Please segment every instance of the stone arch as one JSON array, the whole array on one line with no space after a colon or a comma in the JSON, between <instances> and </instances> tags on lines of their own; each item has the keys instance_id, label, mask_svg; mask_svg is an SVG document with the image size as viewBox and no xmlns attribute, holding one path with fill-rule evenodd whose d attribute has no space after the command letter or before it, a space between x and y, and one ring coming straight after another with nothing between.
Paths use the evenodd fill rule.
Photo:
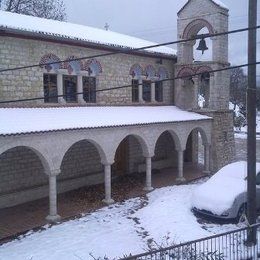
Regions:
<instances>
[{"instance_id":1,"label":"stone arch","mask_svg":"<svg viewBox=\"0 0 260 260\"><path fill-rule=\"evenodd\" d=\"M137 79L141 78L144 73L143 69L139 64L135 64L130 68L129 75L130 75L134 78L138 78Z\"/></svg>"},{"instance_id":2,"label":"stone arch","mask_svg":"<svg viewBox=\"0 0 260 260\"><path fill-rule=\"evenodd\" d=\"M153 169L155 169L159 170L165 168L173 168L177 166L178 162L178 152L176 152L181 150L181 144L180 140L178 136L174 131L170 130L167 130L160 132L156 139L155 138L154 149L154 155L152 159L153 163L152 165Z\"/></svg>"},{"instance_id":3,"label":"stone arch","mask_svg":"<svg viewBox=\"0 0 260 260\"><path fill-rule=\"evenodd\" d=\"M209 66L200 66L196 69L196 73L201 74L206 73L210 73L212 70L213 69Z\"/></svg>"},{"instance_id":4,"label":"stone arch","mask_svg":"<svg viewBox=\"0 0 260 260\"><path fill-rule=\"evenodd\" d=\"M160 80L168 79L169 78L169 74L166 68L164 67L159 67L157 74Z\"/></svg>"},{"instance_id":5,"label":"stone arch","mask_svg":"<svg viewBox=\"0 0 260 260\"><path fill-rule=\"evenodd\" d=\"M145 157L152 157L151 152L150 154L149 149L147 141L143 137L139 135L134 133L130 133L120 137L120 138L117 142L113 153L114 155L114 163L112 168L114 173L118 174L127 173L139 172L138 164L139 165L144 164L145 160Z\"/></svg>"},{"instance_id":6,"label":"stone arch","mask_svg":"<svg viewBox=\"0 0 260 260\"><path fill-rule=\"evenodd\" d=\"M87 139L83 139L72 144L66 151L62 159L60 167L61 173L58 177L58 181L67 181L72 179L76 180L71 182L70 189L75 189L84 186L98 183L103 182L103 165L104 161L102 160L103 154L102 156L103 150L96 142L91 141Z\"/></svg>"},{"instance_id":7,"label":"stone arch","mask_svg":"<svg viewBox=\"0 0 260 260\"><path fill-rule=\"evenodd\" d=\"M89 75L92 76L97 76L101 73L103 72L102 66L100 62L99 61L95 59L91 59L91 60L86 61L84 65L84 70L88 71Z\"/></svg>"},{"instance_id":8,"label":"stone arch","mask_svg":"<svg viewBox=\"0 0 260 260\"><path fill-rule=\"evenodd\" d=\"M50 175L51 173L50 165L44 155L36 149L29 146L17 145L1 151L0 158L0 176L1 180L0 187L1 193L11 198L4 201L2 200L0 207L7 207L15 205L24 202L29 201L34 199L34 197L19 197L19 192L23 192L27 193L31 190L36 187L43 187L47 185L48 181L47 175Z\"/></svg>"},{"instance_id":9,"label":"stone arch","mask_svg":"<svg viewBox=\"0 0 260 260\"><path fill-rule=\"evenodd\" d=\"M193 128L189 131L187 137L186 135L186 140L185 144L187 145L188 138L193 131L198 131L200 134L202 138L202 141L203 145L209 145L210 143L209 136L208 136L206 131L201 127L197 127L197 126Z\"/></svg>"},{"instance_id":10,"label":"stone arch","mask_svg":"<svg viewBox=\"0 0 260 260\"><path fill-rule=\"evenodd\" d=\"M211 73L212 69L210 66L199 66L196 71L196 72L198 75L198 106L201 108L207 108L209 107L210 99L210 88L211 86L210 81L210 77L214 75L215 74Z\"/></svg>"},{"instance_id":11,"label":"stone arch","mask_svg":"<svg viewBox=\"0 0 260 260\"><path fill-rule=\"evenodd\" d=\"M213 26L206 20L204 19L196 19L189 23L185 28L183 32L182 38L184 39L188 39L193 37L197 35L199 31L205 27L207 28L210 34L213 34L214 32Z\"/></svg>"},{"instance_id":12,"label":"stone arch","mask_svg":"<svg viewBox=\"0 0 260 260\"><path fill-rule=\"evenodd\" d=\"M156 72L155 68L151 65L147 65L145 68L144 73L147 78L148 79L152 80L153 79L156 77Z\"/></svg>"},{"instance_id":13,"label":"stone arch","mask_svg":"<svg viewBox=\"0 0 260 260\"><path fill-rule=\"evenodd\" d=\"M156 137L154 140L154 144L153 151L155 151L155 147L158 140L162 134L166 133L166 132L170 134L173 141L174 141L176 150L181 150L182 148L182 144L181 140L176 132L170 129L166 129L166 130L161 131Z\"/></svg>"},{"instance_id":14,"label":"stone arch","mask_svg":"<svg viewBox=\"0 0 260 260\"><path fill-rule=\"evenodd\" d=\"M32 146L25 144L19 144L14 146L10 145L2 147L2 149L0 149L0 156L4 153L12 149L14 149L20 147L28 149L33 152L33 153L37 155L37 156L40 160L44 169L45 174L49 175L51 172L51 170L56 170L51 168L53 168L49 160L39 149L35 148Z\"/></svg>"},{"instance_id":15,"label":"stone arch","mask_svg":"<svg viewBox=\"0 0 260 260\"><path fill-rule=\"evenodd\" d=\"M46 55L42 56L39 63L40 67L46 69L47 72L56 71L62 68L62 64L60 58L54 54L52 53L48 53L50 54L44 54ZM47 64L49 63L55 63L53 64Z\"/></svg>"},{"instance_id":16,"label":"stone arch","mask_svg":"<svg viewBox=\"0 0 260 260\"><path fill-rule=\"evenodd\" d=\"M115 146L115 148L112 154L115 158L115 154L117 149L122 141L128 137L133 137L138 141L141 146L143 155L145 157L150 155L150 150L148 144L149 143L145 140L146 139L138 134L132 133L128 134L127 134L121 137L120 138L116 143Z\"/></svg>"},{"instance_id":17,"label":"stone arch","mask_svg":"<svg viewBox=\"0 0 260 260\"><path fill-rule=\"evenodd\" d=\"M185 77L189 76L193 76L195 74L195 70L193 68L186 66L187 67L182 67L177 74L177 78Z\"/></svg>"},{"instance_id":18,"label":"stone arch","mask_svg":"<svg viewBox=\"0 0 260 260\"><path fill-rule=\"evenodd\" d=\"M107 158L108 158L102 146L96 141L92 139L87 138L83 138L83 139L78 140L71 143L64 148L64 151L61 157L59 158L61 159L59 163L60 167L61 166L64 158L66 154L71 148L77 144L81 143L82 142L87 142L93 145L97 150L100 157L101 161L102 164L106 164L108 160Z\"/></svg>"},{"instance_id":19,"label":"stone arch","mask_svg":"<svg viewBox=\"0 0 260 260\"><path fill-rule=\"evenodd\" d=\"M84 70L84 66L82 61L80 60L74 60L78 58L75 56L71 56L69 57L68 57L64 63L64 69L67 69L69 74L75 73L73 74L79 74L80 72L80 71Z\"/></svg>"}]
</instances>

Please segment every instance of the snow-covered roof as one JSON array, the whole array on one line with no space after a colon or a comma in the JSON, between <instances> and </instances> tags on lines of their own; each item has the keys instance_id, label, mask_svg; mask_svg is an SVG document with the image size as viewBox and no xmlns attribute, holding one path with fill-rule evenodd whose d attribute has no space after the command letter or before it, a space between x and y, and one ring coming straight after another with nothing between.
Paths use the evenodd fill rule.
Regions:
<instances>
[{"instance_id":1,"label":"snow-covered roof","mask_svg":"<svg viewBox=\"0 0 260 260\"><path fill-rule=\"evenodd\" d=\"M228 9L227 5L225 5L222 1L218 0L210 0L221 7L224 7L222 8Z\"/></svg>"},{"instance_id":2,"label":"snow-covered roof","mask_svg":"<svg viewBox=\"0 0 260 260\"><path fill-rule=\"evenodd\" d=\"M0 11L0 29L12 29L39 34L42 36L44 35L80 41L84 41L89 43L100 44L109 46L113 47L128 48L132 49L137 48L153 45L157 44L156 43L148 41L138 38L114 32L82 25L48 19L41 18L8 12ZM177 51L168 47L162 46L144 50L149 52L167 55L175 55Z\"/></svg>"},{"instance_id":3,"label":"snow-covered roof","mask_svg":"<svg viewBox=\"0 0 260 260\"><path fill-rule=\"evenodd\" d=\"M228 10L230 9L226 6L228 5L225 5L222 1L218 0L208 0L210 1L217 5L218 6L227 10ZM184 6L178 11L178 14L189 4L191 0L188 0Z\"/></svg>"},{"instance_id":4,"label":"snow-covered roof","mask_svg":"<svg viewBox=\"0 0 260 260\"><path fill-rule=\"evenodd\" d=\"M22 134L36 132L56 131L65 130L95 128L116 127L134 125L141 125L163 123L178 122L200 120L207 120L212 118L206 116L191 112L184 111L174 106L141 106L139 107L129 106L123 107L85 107L39 108L0 108L0 135L9 135Z\"/></svg>"}]
</instances>

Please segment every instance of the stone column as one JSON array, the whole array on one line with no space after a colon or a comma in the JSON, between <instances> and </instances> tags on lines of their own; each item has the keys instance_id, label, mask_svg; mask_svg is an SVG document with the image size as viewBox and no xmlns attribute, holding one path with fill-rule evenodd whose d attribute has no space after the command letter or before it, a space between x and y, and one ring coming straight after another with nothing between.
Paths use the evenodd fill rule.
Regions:
<instances>
[{"instance_id":1,"label":"stone column","mask_svg":"<svg viewBox=\"0 0 260 260\"><path fill-rule=\"evenodd\" d=\"M199 95L199 76L195 76L194 78L193 76L194 84L194 98L193 105L193 109L198 109L199 107L198 101Z\"/></svg>"},{"instance_id":2,"label":"stone column","mask_svg":"<svg viewBox=\"0 0 260 260\"><path fill-rule=\"evenodd\" d=\"M83 92L83 79L82 75L77 75L77 93L84 93ZM86 103L85 102L83 98L83 94L78 94L77 97L77 99L78 103L82 104Z\"/></svg>"},{"instance_id":3,"label":"stone column","mask_svg":"<svg viewBox=\"0 0 260 260\"><path fill-rule=\"evenodd\" d=\"M152 162L151 157L146 157L146 184L144 188L145 191L149 191L153 190L152 183Z\"/></svg>"},{"instance_id":4,"label":"stone column","mask_svg":"<svg viewBox=\"0 0 260 260\"><path fill-rule=\"evenodd\" d=\"M138 84L138 97L139 103L144 103L144 102L142 94L143 92L142 79L139 79L138 82L139 86Z\"/></svg>"},{"instance_id":5,"label":"stone column","mask_svg":"<svg viewBox=\"0 0 260 260\"><path fill-rule=\"evenodd\" d=\"M152 103L156 102L155 97L155 82L152 82L151 85L151 101Z\"/></svg>"},{"instance_id":6,"label":"stone column","mask_svg":"<svg viewBox=\"0 0 260 260\"><path fill-rule=\"evenodd\" d=\"M58 170L53 170L49 175L49 214L46 218L47 221L52 222L56 222L60 220L60 216L57 213L57 190L56 179L57 175L61 172Z\"/></svg>"},{"instance_id":7,"label":"stone column","mask_svg":"<svg viewBox=\"0 0 260 260\"><path fill-rule=\"evenodd\" d=\"M185 180L184 176L183 175L183 164L184 160L183 156L184 158L183 154L184 156L184 151L180 150L178 152L178 176L176 180L176 181L180 182L184 182Z\"/></svg>"},{"instance_id":8,"label":"stone column","mask_svg":"<svg viewBox=\"0 0 260 260\"><path fill-rule=\"evenodd\" d=\"M215 82L215 78L214 73L211 73L210 75L210 79L208 95L208 108L212 108L210 109L216 108L215 103L216 105L216 95L217 97Z\"/></svg>"},{"instance_id":9,"label":"stone column","mask_svg":"<svg viewBox=\"0 0 260 260\"><path fill-rule=\"evenodd\" d=\"M109 205L110 204L114 203L114 201L111 197L111 164L105 164L104 167L105 183L105 200L104 198L103 202Z\"/></svg>"},{"instance_id":10,"label":"stone column","mask_svg":"<svg viewBox=\"0 0 260 260\"><path fill-rule=\"evenodd\" d=\"M60 71L57 75L57 90L58 96L65 94L64 92L63 94L63 76L61 72ZM58 99L58 103L63 104L65 104L65 97L59 97Z\"/></svg>"},{"instance_id":11,"label":"stone column","mask_svg":"<svg viewBox=\"0 0 260 260\"><path fill-rule=\"evenodd\" d=\"M206 174L210 174L210 146L209 144L205 144L204 147L204 173Z\"/></svg>"}]
</instances>

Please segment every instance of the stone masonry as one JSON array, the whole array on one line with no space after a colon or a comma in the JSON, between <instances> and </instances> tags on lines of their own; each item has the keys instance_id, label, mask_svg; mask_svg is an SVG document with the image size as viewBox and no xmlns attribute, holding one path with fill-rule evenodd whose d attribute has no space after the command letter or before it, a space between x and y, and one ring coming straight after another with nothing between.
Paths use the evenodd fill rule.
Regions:
<instances>
[{"instance_id":1,"label":"stone masonry","mask_svg":"<svg viewBox=\"0 0 260 260\"><path fill-rule=\"evenodd\" d=\"M47 54L52 53L59 57L62 61L71 56L79 57L90 56L106 53L108 51L73 46L57 43L7 37L0 37L0 51L1 68L8 68L33 64L39 64L42 57ZM157 63L159 58L135 55L117 54L98 59L102 67L102 71L97 78L97 89L103 89L127 85L131 85L132 76L129 75L131 67L135 64L138 64L144 68L151 64L157 71L161 66L166 69L171 79L174 75L174 62L172 58L166 59L162 59L162 64ZM28 69L4 72L0 76L0 96L1 100L9 100L23 98L43 97L43 73L46 72L43 68L37 67ZM131 87L127 88L97 93L97 101L95 105L138 105L138 103L132 103ZM174 81L164 82L163 102L159 105L173 104L173 97ZM40 100L36 102L17 103L21 106L53 106L58 104L47 104ZM63 69L62 75L70 75L67 71ZM149 104L158 104L158 102L153 102ZM70 103L69 106L74 105Z\"/></svg>"}]
</instances>

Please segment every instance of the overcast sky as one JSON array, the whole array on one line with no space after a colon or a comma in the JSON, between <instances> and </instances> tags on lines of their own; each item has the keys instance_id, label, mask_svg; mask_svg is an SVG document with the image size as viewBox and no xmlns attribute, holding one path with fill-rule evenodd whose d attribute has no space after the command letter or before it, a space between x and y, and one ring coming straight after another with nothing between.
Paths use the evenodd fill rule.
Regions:
<instances>
[{"instance_id":1,"label":"overcast sky","mask_svg":"<svg viewBox=\"0 0 260 260\"><path fill-rule=\"evenodd\" d=\"M104 24L109 23L110 30L142 38L160 43L176 40L176 30L177 12L188 0L72 0L64 0L67 11L67 21L104 29ZM221 0L225 5L229 7L230 11L230 29L235 29L247 27L248 20L247 16L248 10L248 0ZM233 64L247 63L247 33L241 33L236 35L230 35L230 42L229 46L230 52L230 62ZM207 53L204 57L196 55L197 58L203 59L207 58ZM260 5L257 12L260 16ZM257 22L260 24L260 17ZM260 36L258 38L260 42ZM258 50L260 46L259 42Z\"/></svg>"}]
</instances>

